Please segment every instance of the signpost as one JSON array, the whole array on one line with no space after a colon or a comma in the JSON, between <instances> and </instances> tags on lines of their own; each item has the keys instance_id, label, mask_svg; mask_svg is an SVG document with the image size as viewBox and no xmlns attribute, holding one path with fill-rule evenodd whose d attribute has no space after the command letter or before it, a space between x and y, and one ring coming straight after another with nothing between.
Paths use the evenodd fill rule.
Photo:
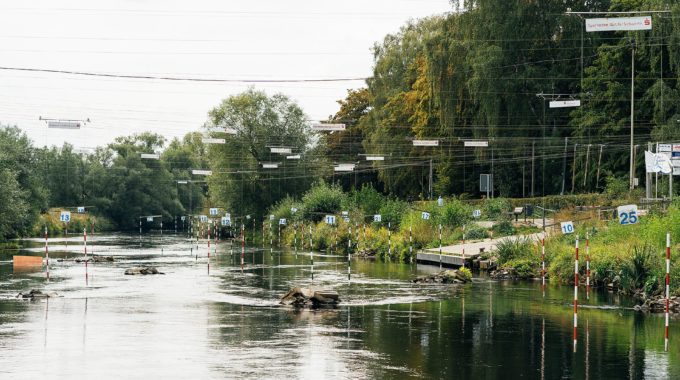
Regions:
<instances>
[{"instance_id":1,"label":"signpost","mask_svg":"<svg viewBox=\"0 0 680 380\"><path fill-rule=\"evenodd\" d=\"M426 212L422 212L422 219L425 220L429 220L430 218L430 213Z\"/></svg>"},{"instance_id":2,"label":"signpost","mask_svg":"<svg viewBox=\"0 0 680 380\"><path fill-rule=\"evenodd\" d=\"M380 214L375 214L373 217L373 221L377 223L381 222L382 220L382 218Z\"/></svg>"},{"instance_id":3,"label":"signpost","mask_svg":"<svg viewBox=\"0 0 680 380\"><path fill-rule=\"evenodd\" d=\"M563 234L573 234L574 232L574 226L572 221L569 221L565 222L561 222L561 229Z\"/></svg>"},{"instance_id":4,"label":"signpost","mask_svg":"<svg viewBox=\"0 0 680 380\"><path fill-rule=\"evenodd\" d=\"M60 216L60 221L62 222L69 223L71 219L71 215L70 211L61 211Z\"/></svg>"},{"instance_id":5,"label":"signpost","mask_svg":"<svg viewBox=\"0 0 680 380\"><path fill-rule=\"evenodd\" d=\"M474 210L472 214L473 218L480 218L481 216L481 210L477 209L478 210Z\"/></svg>"},{"instance_id":6,"label":"signpost","mask_svg":"<svg viewBox=\"0 0 680 380\"><path fill-rule=\"evenodd\" d=\"M491 175L489 174L480 174L480 192L486 192L486 198L489 199L489 194L493 185L493 180Z\"/></svg>"},{"instance_id":7,"label":"signpost","mask_svg":"<svg viewBox=\"0 0 680 380\"><path fill-rule=\"evenodd\" d=\"M77 208L77 212L80 213L85 213L85 208L84 206L80 206L78 207Z\"/></svg>"},{"instance_id":8,"label":"signpost","mask_svg":"<svg viewBox=\"0 0 680 380\"><path fill-rule=\"evenodd\" d=\"M626 225L637 224L639 220L638 216L638 212L637 205L625 205L623 206L619 206L617 209L618 218L621 225Z\"/></svg>"},{"instance_id":9,"label":"signpost","mask_svg":"<svg viewBox=\"0 0 680 380\"><path fill-rule=\"evenodd\" d=\"M335 225L335 216L333 215L327 215L326 214L325 219L326 224L333 225Z\"/></svg>"},{"instance_id":10,"label":"signpost","mask_svg":"<svg viewBox=\"0 0 680 380\"><path fill-rule=\"evenodd\" d=\"M209 210L209 214L212 216L218 215L218 208L210 208Z\"/></svg>"}]
</instances>

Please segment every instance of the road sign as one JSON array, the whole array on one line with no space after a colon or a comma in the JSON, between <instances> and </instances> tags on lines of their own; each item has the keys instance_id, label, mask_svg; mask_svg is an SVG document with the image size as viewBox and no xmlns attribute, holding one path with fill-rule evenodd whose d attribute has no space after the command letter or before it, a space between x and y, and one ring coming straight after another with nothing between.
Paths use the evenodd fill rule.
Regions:
<instances>
[{"instance_id":1,"label":"road sign","mask_svg":"<svg viewBox=\"0 0 680 380\"><path fill-rule=\"evenodd\" d=\"M640 17L626 17L604 18L600 18L586 19L586 31L589 32L614 31L624 31L647 30L652 30L652 21L651 16L642 16Z\"/></svg>"},{"instance_id":2,"label":"road sign","mask_svg":"<svg viewBox=\"0 0 680 380\"><path fill-rule=\"evenodd\" d=\"M334 225L335 223L335 216L333 215L326 215L325 218L325 222L330 225Z\"/></svg>"},{"instance_id":3,"label":"road sign","mask_svg":"<svg viewBox=\"0 0 680 380\"><path fill-rule=\"evenodd\" d=\"M78 207L77 208L77 212L80 213L85 213L85 207L81 206L80 206Z\"/></svg>"},{"instance_id":4,"label":"road sign","mask_svg":"<svg viewBox=\"0 0 680 380\"><path fill-rule=\"evenodd\" d=\"M481 217L481 210L478 209L473 211L472 215L474 218L478 218Z\"/></svg>"},{"instance_id":5,"label":"road sign","mask_svg":"<svg viewBox=\"0 0 680 380\"><path fill-rule=\"evenodd\" d=\"M422 212L422 219L425 220L429 220L430 218L430 213L426 212Z\"/></svg>"},{"instance_id":6,"label":"road sign","mask_svg":"<svg viewBox=\"0 0 680 380\"><path fill-rule=\"evenodd\" d=\"M621 225L637 224L639 220L638 215L637 205L631 204L633 205L626 205L617 207L618 218Z\"/></svg>"},{"instance_id":7,"label":"road sign","mask_svg":"<svg viewBox=\"0 0 680 380\"><path fill-rule=\"evenodd\" d=\"M487 193L491 191L492 180L490 174L480 174L480 192L487 192Z\"/></svg>"},{"instance_id":8,"label":"road sign","mask_svg":"<svg viewBox=\"0 0 680 380\"><path fill-rule=\"evenodd\" d=\"M210 208L209 210L209 214L212 216L218 215L218 209L216 208Z\"/></svg>"},{"instance_id":9,"label":"road sign","mask_svg":"<svg viewBox=\"0 0 680 380\"><path fill-rule=\"evenodd\" d=\"M279 225L284 225L284 227L287 223L287 220L285 218L281 218L280 220L279 218Z\"/></svg>"},{"instance_id":10,"label":"road sign","mask_svg":"<svg viewBox=\"0 0 680 380\"><path fill-rule=\"evenodd\" d=\"M381 222L382 220L382 216L379 214L375 214L373 217L373 221L376 222Z\"/></svg>"},{"instance_id":11,"label":"road sign","mask_svg":"<svg viewBox=\"0 0 680 380\"><path fill-rule=\"evenodd\" d=\"M68 223L71 219L71 215L70 211L61 211L60 216L60 221Z\"/></svg>"},{"instance_id":12,"label":"road sign","mask_svg":"<svg viewBox=\"0 0 680 380\"><path fill-rule=\"evenodd\" d=\"M565 222L561 222L561 229L563 234L570 234L574 233L574 226L572 221L569 221Z\"/></svg>"}]
</instances>

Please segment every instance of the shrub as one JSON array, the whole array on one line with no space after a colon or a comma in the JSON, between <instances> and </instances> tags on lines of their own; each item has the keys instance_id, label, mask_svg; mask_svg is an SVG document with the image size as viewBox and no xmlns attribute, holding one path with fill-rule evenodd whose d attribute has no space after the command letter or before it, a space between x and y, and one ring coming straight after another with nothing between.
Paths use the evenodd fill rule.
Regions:
<instances>
[{"instance_id":1,"label":"shrub","mask_svg":"<svg viewBox=\"0 0 680 380\"><path fill-rule=\"evenodd\" d=\"M475 224L471 224L473 225L466 225L465 235L467 240L475 240L484 239L488 237L488 232L483 228Z\"/></svg>"},{"instance_id":2,"label":"shrub","mask_svg":"<svg viewBox=\"0 0 680 380\"><path fill-rule=\"evenodd\" d=\"M448 200L442 208L438 211L439 221L445 226L453 228L462 226L471 219L472 209L470 206L465 204L459 200L454 198L455 199Z\"/></svg>"},{"instance_id":3,"label":"shrub","mask_svg":"<svg viewBox=\"0 0 680 380\"><path fill-rule=\"evenodd\" d=\"M391 223L391 228L395 229L398 228L401 222L403 214L408 210L408 204L402 201L394 199L385 201L379 211L382 216L382 223L386 225L388 222Z\"/></svg>"},{"instance_id":4,"label":"shrub","mask_svg":"<svg viewBox=\"0 0 680 380\"><path fill-rule=\"evenodd\" d=\"M494 235L499 237L502 236L506 236L513 235L517 232L515 228L510 221L506 220L496 224L492 227L492 231L494 231Z\"/></svg>"},{"instance_id":5,"label":"shrub","mask_svg":"<svg viewBox=\"0 0 680 380\"><path fill-rule=\"evenodd\" d=\"M372 187L374 186L368 184L364 184L361 189L362 190L352 192L350 195L353 204L358 206L364 215L371 215L379 213L383 203L385 201L385 197ZM350 208L348 205L346 208Z\"/></svg>"},{"instance_id":6,"label":"shrub","mask_svg":"<svg viewBox=\"0 0 680 380\"><path fill-rule=\"evenodd\" d=\"M537 257L529 257L525 258L519 258L513 259L507 262L502 266L507 267L511 267L515 269L519 277L524 279L528 278L532 278L537 276L537 270L539 267L539 262L537 261Z\"/></svg>"},{"instance_id":7,"label":"shrub","mask_svg":"<svg viewBox=\"0 0 680 380\"><path fill-rule=\"evenodd\" d=\"M505 219L509 218L508 212L510 212L512 207L511 202L504 198L495 198L493 199L485 199L483 206L482 212L484 217L492 220Z\"/></svg>"},{"instance_id":8,"label":"shrub","mask_svg":"<svg viewBox=\"0 0 680 380\"><path fill-rule=\"evenodd\" d=\"M339 187L335 186L331 186L322 181L314 184L311 189L305 193L302 200L303 206L303 213L304 219L317 222L323 219L325 214L335 214L339 212L345 202L345 195Z\"/></svg>"},{"instance_id":9,"label":"shrub","mask_svg":"<svg viewBox=\"0 0 680 380\"><path fill-rule=\"evenodd\" d=\"M496 254L499 260L499 265L504 265L511 260L529 257L532 251L533 245L532 241L528 238L522 237L510 238L501 240L496 246Z\"/></svg>"},{"instance_id":10,"label":"shrub","mask_svg":"<svg viewBox=\"0 0 680 380\"><path fill-rule=\"evenodd\" d=\"M469 268L465 267L462 267L458 269L459 272L467 282L472 280L472 273Z\"/></svg>"}]
</instances>

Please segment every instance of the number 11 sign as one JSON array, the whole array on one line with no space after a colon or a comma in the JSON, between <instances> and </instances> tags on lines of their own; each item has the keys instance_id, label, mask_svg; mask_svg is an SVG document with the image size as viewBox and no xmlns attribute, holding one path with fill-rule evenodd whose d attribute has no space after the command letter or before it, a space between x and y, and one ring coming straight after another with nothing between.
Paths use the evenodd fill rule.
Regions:
<instances>
[{"instance_id":1,"label":"number 11 sign","mask_svg":"<svg viewBox=\"0 0 680 380\"><path fill-rule=\"evenodd\" d=\"M637 224L639 219L638 218L638 214L637 205L625 205L623 206L619 206L617 209L619 221L620 224L623 225Z\"/></svg>"}]
</instances>

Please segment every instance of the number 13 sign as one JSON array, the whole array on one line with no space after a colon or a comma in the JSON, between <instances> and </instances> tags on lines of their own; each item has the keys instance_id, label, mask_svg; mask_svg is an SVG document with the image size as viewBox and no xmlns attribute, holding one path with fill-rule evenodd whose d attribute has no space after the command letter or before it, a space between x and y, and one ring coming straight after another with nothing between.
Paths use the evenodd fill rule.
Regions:
<instances>
[{"instance_id":1,"label":"number 13 sign","mask_svg":"<svg viewBox=\"0 0 680 380\"><path fill-rule=\"evenodd\" d=\"M617 209L619 221L621 225L625 225L636 224L638 221L637 209L637 205L626 205L622 206L619 206Z\"/></svg>"}]
</instances>

